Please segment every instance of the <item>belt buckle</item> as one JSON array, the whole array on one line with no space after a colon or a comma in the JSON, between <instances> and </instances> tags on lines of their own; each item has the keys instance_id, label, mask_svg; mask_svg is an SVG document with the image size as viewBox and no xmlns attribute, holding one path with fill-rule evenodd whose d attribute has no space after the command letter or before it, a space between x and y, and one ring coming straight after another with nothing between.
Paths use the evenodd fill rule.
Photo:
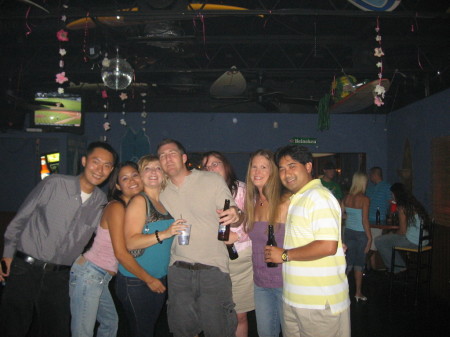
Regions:
<instances>
[{"instance_id":1,"label":"belt buckle","mask_svg":"<svg viewBox=\"0 0 450 337\"><path fill-rule=\"evenodd\" d=\"M28 255L25 259L24 258L25 262L31 265L33 265L36 261L33 257L29 256Z\"/></svg>"}]
</instances>

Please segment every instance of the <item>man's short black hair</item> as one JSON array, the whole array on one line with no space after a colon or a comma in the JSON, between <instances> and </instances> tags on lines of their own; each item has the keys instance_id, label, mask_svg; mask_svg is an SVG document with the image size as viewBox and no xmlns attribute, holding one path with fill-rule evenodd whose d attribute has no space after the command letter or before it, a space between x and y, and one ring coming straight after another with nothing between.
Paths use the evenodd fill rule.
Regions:
<instances>
[{"instance_id":1,"label":"man's short black hair","mask_svg":"<svg viewBox=\"0 0 450 337\"><path fill-rule=\"evenodd\" d=\"M87 148L86 157L90 155L96 148L101 148L109 152L113 155L113 166L116 167L117 165L118 155L117 153L111 145L105 142L101 141L96 141L91 143L90 143Z\"/></svg>"},{"instance_id":2,"label":"man's short black hair","mask_svg":"<svg viewBox=\"0 0 450 337\"><path fill-rule=\"evenodd\" d=\"M279 163L282 157L289 156L300 163L304 165L309 162L313 163L312 162L312 155L308 148L307 147L293 144L279 148L276 152L275 155L275 162L278 167L279 167Z\"/></svg>"}]
</instances>

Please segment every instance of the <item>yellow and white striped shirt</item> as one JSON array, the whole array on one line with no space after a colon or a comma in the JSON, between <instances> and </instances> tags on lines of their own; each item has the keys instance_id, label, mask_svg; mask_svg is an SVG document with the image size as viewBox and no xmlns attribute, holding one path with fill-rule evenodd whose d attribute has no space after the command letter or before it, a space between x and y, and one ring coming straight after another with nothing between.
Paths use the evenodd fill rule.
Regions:
<instances>
[{"instance_id":1,"label":"yellow and white striped shirt","mask_svg":"<svg viewBox=\"0 0 450 337\"><path fill-rule=\"evenodd\" d=\"M341 209L338 202L329 190L322 185L319 179L313 179L291 198L286 224L284 247L286 249L301 247L317 240L339 241L336 255L326 257L311 261L293 261L283 264L283 299L287 304L300 308L323 310L328 303L333 314L341 312L348 308L350 304L348 292L348 283L345 271L346 267L345 255L343 251L341 237Z\"/></svg>"}]
</instances>

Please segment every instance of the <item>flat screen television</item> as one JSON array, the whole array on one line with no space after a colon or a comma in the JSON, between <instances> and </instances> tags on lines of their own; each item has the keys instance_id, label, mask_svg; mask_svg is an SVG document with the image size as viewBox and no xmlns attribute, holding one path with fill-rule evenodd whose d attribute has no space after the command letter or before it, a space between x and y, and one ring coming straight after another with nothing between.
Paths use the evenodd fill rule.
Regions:
<instances>
[{"instance_id":1,"label":"flat screen television","mask_svg":"<svg viewBox=\"0 0 450 337\"><path fill-rule=\"evenodd\" d=\"M35 104L39 106L34 112L32 118L32 128L41 129L45 132L50 132L54 131L61 132L84 133L84 117L82 111L82 103L81 96L68 93L46 92L37 92L35 95Z\"/></svg>"}]
</instances>

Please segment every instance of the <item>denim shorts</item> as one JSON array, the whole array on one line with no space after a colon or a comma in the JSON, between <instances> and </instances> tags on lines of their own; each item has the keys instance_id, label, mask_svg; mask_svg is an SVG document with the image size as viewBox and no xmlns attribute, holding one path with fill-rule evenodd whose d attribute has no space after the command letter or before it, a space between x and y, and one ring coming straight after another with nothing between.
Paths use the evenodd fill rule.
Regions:
<instances>
[{"instance_id":1,"label":"denim shorts","mask_svg":"<svg viewBox=\"0 0 450 337\"><path fill-rule=\"evenodd\" d=\"M346 258L347 262L347 269L349 270L353 269L357 271L362 271L365 265L365 259L366 255L364 252L368 240L366 235L364 231L356 231L349 229L345 229L344 241L347 246Z\"/></svg>"}]
</instances>

